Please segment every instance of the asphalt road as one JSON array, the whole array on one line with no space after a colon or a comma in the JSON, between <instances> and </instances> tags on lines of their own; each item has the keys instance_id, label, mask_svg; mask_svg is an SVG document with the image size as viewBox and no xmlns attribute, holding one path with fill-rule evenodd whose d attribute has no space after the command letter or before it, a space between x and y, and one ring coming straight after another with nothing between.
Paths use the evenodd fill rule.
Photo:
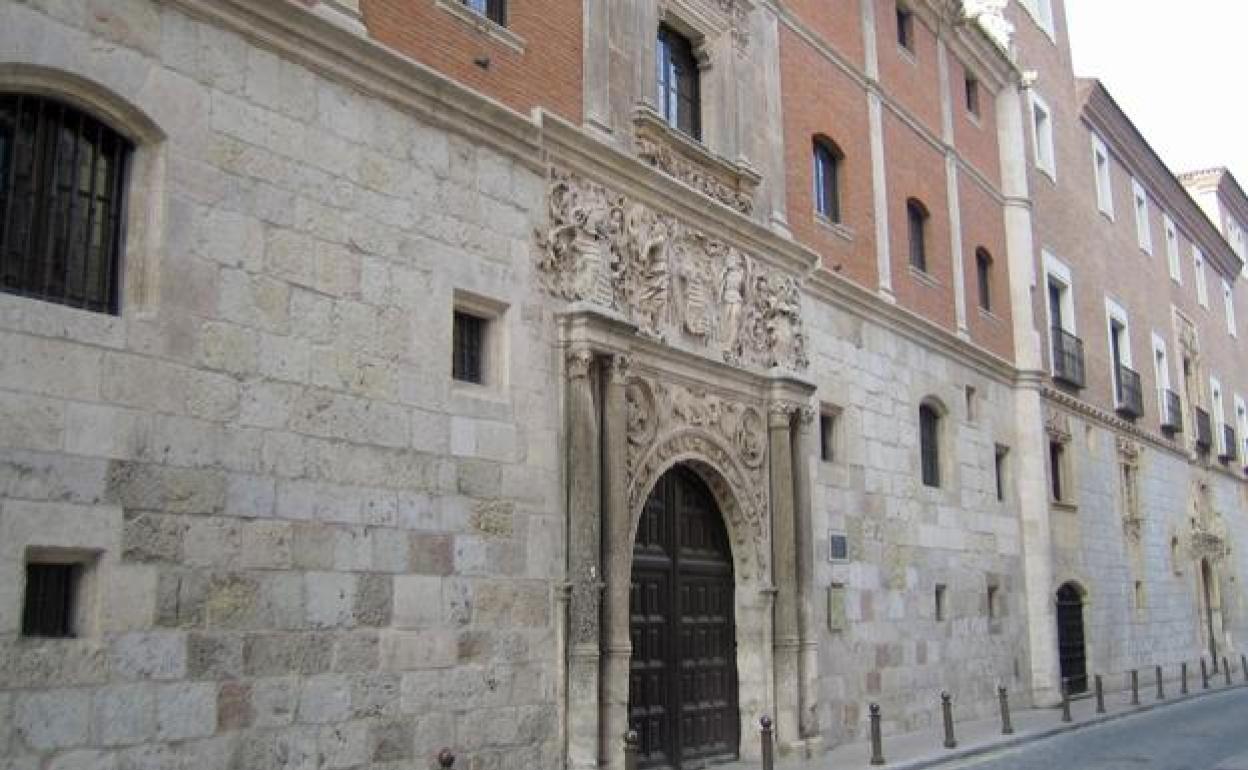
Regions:
<instances>
[{"instance_id":1,"label":"asphalt road","mask_svg":"<svg viewBox=\"0 0 1248 770\"><path fill-rule=\"evenodd\" d=\"M1009 750L998 751L946 766L969 770L1248 770L1248 687L1236 689L1157 709L1031 743Z\"/></svg>"}]
</instances>

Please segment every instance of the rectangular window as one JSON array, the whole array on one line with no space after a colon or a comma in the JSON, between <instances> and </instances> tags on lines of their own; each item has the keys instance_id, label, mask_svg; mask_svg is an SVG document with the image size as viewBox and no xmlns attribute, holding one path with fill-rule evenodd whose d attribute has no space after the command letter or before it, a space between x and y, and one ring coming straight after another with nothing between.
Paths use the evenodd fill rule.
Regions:
<instances>
[{"instance_id":1,"label":"rectangular window","mask_svg":"<svg viewBox=\"0 0 1248 770\"><path fill-rule=\"evenodd\" d=\"M974 116L978 117L980 114L980 90L978 80L969 74L965 76L964 85L966 110Z\"/></svg>"},{"instance_id":2,"label":"rectangular window","mask_svg":"<svg viewBox=\"0 0 1248 770\"><path fill-rule=\"evenodd\" d=\"M934 602L935 621L943 621L946 616L946 586L942 584L935 585Z\"/></svg>"},{"instance_id":3,"label":"rectangular window","mask_svg":"<svg viewBox=\"0 0 1248 770\"><path fill-rule=\"evenodd\" d=\"M1056 173L1053 135L1052 114L1046 102L1037 94L1033 92L1031 97L1032 101L1033 135L1035 160L1036 166L1055 179Z\"/></svg>"},{"instance_id":4,"label":"rectangular window","mask_svg":"<svg viewBox=\"0 0 1248 770\"><path fill-rule=\"evenodd\" d=\"M986 603L987 615L990 622L995 620L998 615L997 604L998 600L999 586L990 583L987 587Z\"/></svg>"},{"instance_id":5,"label":"rectangular window","mask_svg":"<svg viewBox=\"0 0 1248 770\"><path fill-rule=\"evenodd\" d=\"M996 499L1000 502L1004 502L1006 491L1006 459L1009 451L1008 447L997 445L995 449L994 467L995 475L995 483Z\"/></svg>"},{"instance_id":6,"label":"rectangular window","mask_svg":"<svg viewBox=\"0 0 1248 770\"><path fill-rule=\"evenodd\" d=\"M1246 404L1242 396L1236 395L1234 399L1236 416L1236 425L1240 446L1240 458L1245 467L1248 467L1248 404Z\"/></svg>"},{"instance_id":7,"label":"rectangular window","mask_svg":"<svg viewBox=\"0 0 1248 770\"><path fill-rule=\"evenodd\" d=\"M923 204L915 199L908 199L907 204L907 212L909 247L909 260L912 267L926 273L926 248L925 244L927 211Z\"/></svg>"},{"instance_id":8,"label":"rectangular window","mask_svg":"<svg viewBox=\"0 0 1248 770\"><path fill-rule=\"evenodd\" d=\"M848 543L846 534L842 532L832 531L829 534L829 561L838 562L846 561L848 557Z\"/></svg>"},{"instance_id":9,"label":"rectangular window","mask_svg":"<svg viewBox=\"0 0 1248 770\"><path fill-rule=\"evenodd\" d=\"M1171 279L1180 284L1182 283L1178 238L1177 229L1174 223L1169 216L1163 213L1163 225L1165 233L1167 257Z\"/></svg>"},{"instance_id":10,"label":"rectangular window","mask_svg":"<svg viewBox=\"0 0 1248 770\"><path fill-rule=\"evenodd\" d=\"M921 468L922 483L929 487L940 487L939 432L939 417L936 411L931 407L925 405L920 408L920 434Z\"/></svg>"},{"instance_id":11,"label":"rectangular window","mask_svg":"<svg viewBox=\"0 0 1248 770\"><path fill-rule=\"evenodd\" d=\"M1026 9L1041 29L1051 38L1055 38L1055 32L1054 19L1052 9L1051 0L1022 0L1022 4Z\"/></svg>"},{"instance_id":12,"label":"rectangular window","mask_svg":"<svg viewBox=\"0 0 1248 770\"><path fill-rule=\"evenodd\" d=\"M658 33L656 57L657 64L659 109L668 125L696 139L701 140L700 121L700 75L697 61L690 40L666 25L660 25Z\"/></svg>"},{"instance_id":13,"label":"rectangular window","mask_svg":"<svg viewBox=\"0 0 1248 770\"><path fill-rule=\"evenodd\" d=\"M1195 279L1198 303L1203 307L1207 309L1209 306L1208 291L1204 267L1204 260L1202 251L1193 244L1192 251L1193 267Z\"/></svg>"},{"instance_id":14,"label":"rectangular window","mask_svg":"<svg viewBox=\"0 0 1248 770\"><path fill-rule=\"evenodd\" d=\"M900 46L913 54L915 50L914 41L914 21L913 14L909 9L897 4L896 9L897 41Z\"/></svg>"},{"instance_id":15,"label":"rectangular window","mask_svg":"<svg viewBox=\"0 0 1248 770\"><path fill-rule=\"evenodd\" d=\"M1214 445L1218 450L1220 456L1227 455L1223 426L1225 422L1225 415L1223 397L1220 382L1211 375L1210 380L1211 404L1211 416Z\"/></svg>"},{"instance_id":16,"label":"rectangular window","mask_svg":"<svg viewBox=\"0 0 1248 770\"><path fill-rule=\"evenodd\" d=\"M484 383L485 355L485 328L488 322L484 319L461 311L455 311L453 322L453 350L452 375L455 380L479 384Z\"/></svg>"},{"instance_id":17,"label":"rectangular window","mask_svg":"<svg viewBox=\"0 0 1248 770\"><path fill-rule=\"evenodd\" d=\"M1063 443L1056 441L1049 441L1049 463L1051 490L1051 499L1056 502L1064 502L1064 481L1064 456L1065 448Z\"/></svg>"},{"instance_id":18,"label":"rectangular window","mask_svg":"<svg viewBox=\"0 0 1248 770\"><path fill-rule=\"evenodd\" d=\"M506 4L505 0L463 0L464 4L483 16L501 26L506 26L507 21L506 16Z\"/></svg>"},{"instance_id":19,"label":"rectangular window","mask_svg":"<svg viewBox=\"0 0 1248 770\"><path fill-rule=\"evenodd\" d=\"M1234 302L1234 297L1230 283L1224 279L1222 281L1222 287L1225 309L1227 330L1229 335L1233 337L1237 336L1236 320Z\"/></svg>"},{"instance_id":20,"label":"rectangular window","mask_svg":"<svg viewBox=\"0 0 1248 770\"><path fill-rule=\"evenodd\" d=\"M1092 147L1097 197L1099 210L1113 219L1112 181L1111 174L1110 157L1106 147L1101 139L1095 135L1092 135Z\"/></svg>"},{"instance_id":21,"label":"rectangular window","mask_svg":"<svg viewBox=\"0 0 1248 770\"><path fill-rule=\"evenodd\" d=\"M992 308L991 289L991 280L992 258L985 249L979 248L976 252L976 270L980 308L991 313Z\"/></svg>"},{"instance_id":22,"label":"rectangular window","mask_svg":"<svg viewBox=\"0 0 1248 770\"><path fill-rule=\"evenodd\" d=\"M1147 253L1152 254L1151 227L1149 221L1147 194L1141 185L1133 178L1132 185L1137 235L1137 242L1140 248Z\"/></svg>"},{"instance_id":23,"label":"rectangular window","mask_svg":"<svg viewBox=\"0 0 1248 770\"><path fill-rule=\"evenodd\" d=\"M26 582L22 622L22 635L29 637L52 637L67 638L76 636L74 625L75 602L79 587L83 565L79 563L27 563L26 568Z\"/></svg>"},{"instance_id":24,"label":"rectangular window","mask_svg":"<svg viewBox=\"0 0 1248 770\"><path fill-rule=\"evenodd\" d=\"M965 407L966 411L967 421L973 423L977 420L978 416L977 399L977 391L974 386L966 385L964 391Z\"/></svg>"},{"instance_id":25,"label":"rectangular window","mask_svg":"<svg viewBox=\"0 0 1248 770\"><path fill-rule=\"evenodd\" d=\"M821 460L825 462L834 462L836 458L837 429L840 413L840 409L825 406L819 417L820 435L820 452Z\"/></svg>"}]
</instances>

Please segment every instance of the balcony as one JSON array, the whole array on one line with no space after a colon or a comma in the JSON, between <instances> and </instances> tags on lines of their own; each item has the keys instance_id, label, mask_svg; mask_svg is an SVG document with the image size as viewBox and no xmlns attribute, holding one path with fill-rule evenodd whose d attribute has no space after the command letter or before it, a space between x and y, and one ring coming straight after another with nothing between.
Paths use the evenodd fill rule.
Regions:
<instances>
[{"instance_id":1,"label":"balcony","mask_svg":"<svg viewBox=\"0 0 1248 770\"><path fill-rule=\"evenodd\" d=\"M1076 336L1058 327L1053 327L1052 335L1053 376L1055 380L1063 382L1076 388L1083 388L1085 384L1085 373L1083 347L1082 340Z\"/></svg>"},{"instance_id":2,"label":"balcony","mask_svg":"<svg viewBox=\"0 0 1248 770\"><path fill-rule=\"evenodd\" d=\"M1160 401L1162 405L1161 428L1171 434L1181 432L1183 428L1181 402L1178 394L1171 390L1162 388Z\"/></svg>"},{"instance_id":3,"label":"balcony","mask_svg":"<svg viewBox=\"0 0 1248 770\"><path fill-rule=\"evenodd\" d=\"M1219 451L1218 457L1221 462L1229 463L1237 458L1237 451L1236 432L1232 426L1227 423L1222 426L1222 445Z\"/></svg>"},{"instance_id":4,"label":"balcony","mask_svg":"<svg viewBox=\"0 0 1248 770\"><path fill-rule=\"evenodd\" d=\"M1198 407L1194 408L1195 420L1195 444L1198 450L1202 452L1206 452L1212 447L1212 423L1209 413Z\"/></svg>"},{"instance_id":5,"label":"balcony","mask_svg":"<svg viewBox=\"0 0 1248 770\"><path fill-rule=\"evenodd\" d=\"M1140 374L1124 365L1118 364L1116 368L1116 409L1119 414L1130 419L1139 418L1143 413L1143 403Z\"/></svg>"}]
</instances>

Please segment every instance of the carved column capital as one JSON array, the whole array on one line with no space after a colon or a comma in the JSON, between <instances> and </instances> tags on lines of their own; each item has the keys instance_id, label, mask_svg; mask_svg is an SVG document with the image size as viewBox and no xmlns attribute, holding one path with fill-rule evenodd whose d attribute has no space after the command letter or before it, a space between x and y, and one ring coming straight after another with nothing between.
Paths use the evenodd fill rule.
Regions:
<instances>
[{"instance_id":1,"label":"carved column capital","mask_svg":"<svg viewBox=\"0 0 1248 770\"><path fill-rule=\"evenodd\" d=\"M618 353L612 356L611 371L611 382L614 384L623 385L627 384L631 372L632 362L631 357L625 354Z\"/></svg>"},{"instance_id":2,"label":"carved column capital","mask_svg":"<svg viewBox=\"0 0 1248 770\"><path fill-rule=\"evenodd\" d=\"M768 407L768 425L770 429L785 428L789 428L792 424L793 416L800 411L799 405L789 402L780 402L772 402Z\"/></svg>"},{"instance_id":3,"label":"carved column capital","mask_svg":"<svg viewBox=\"0 0 1248 770\"><path fill-rule=\"evenodd\" d=\"M800 424L803 428L808 428L813 424L816 414L816 409L809 405L803 405L798 409L798 413Z\"/></svg>"},{"instance_id":4,"label":"carved column capital","mask_svg":"<svg viewBox=\"0 0 1248 770\"><path fill-rule=\"evenodd\" d=\"M594 358L594 352L588 348L579 348L569 351L566 357L567 371L567 375L569 379L578 379L588 377Z\"/></svg>"}]
</instances>

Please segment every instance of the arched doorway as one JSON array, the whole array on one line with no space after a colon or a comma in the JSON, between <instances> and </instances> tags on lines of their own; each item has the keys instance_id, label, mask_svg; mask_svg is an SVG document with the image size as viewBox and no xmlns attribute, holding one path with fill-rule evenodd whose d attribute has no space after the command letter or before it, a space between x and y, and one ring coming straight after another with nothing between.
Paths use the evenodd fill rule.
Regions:
<instances>
[{"instance_id":1,"label":"arched doorway","mask_svg":"<svg viewBox=\"0 0 1248 770\"><path fill-rule=\"evenodd\" d=\"M1069 582L1062 585L1057 592L1057 622L1060 674L1063 681L1067 682L1071 693L1081 693L1087 690L1086 648L1084 635L1083 596L1077 585Z\"/></svg>"},{"instance_id":2,"label":"arched doorway","mask_svg":"<svg viewBox=\"0 0 1248 770\"><path fill-rule=\"evenodd\" d=\"M739 720L734 610L734 582L732 556L725 527L713 496L701 479L688 469L678 466L661 477L646 502L640 519L633 552L629 610L632 654L629 669L629 722L640 738L639 767L678 770L709 762L736 759L739 751Z\"/></svg>"},{"instance_id":3,"label":"arched doorway","mask_svg":"<svg viewBox=\"0 0 1248 770\"><path fill-rule=\"evenodd\" d=\"M1215 612L1215 596L1213 586L1214 579L1212 567L1207 559L1201 559L1201 579L1205 616L1206 629L1212 666L1215 673L1219 672L1219 663L1217 639L1214 620Z\"/></svg>"}]
</instances>

